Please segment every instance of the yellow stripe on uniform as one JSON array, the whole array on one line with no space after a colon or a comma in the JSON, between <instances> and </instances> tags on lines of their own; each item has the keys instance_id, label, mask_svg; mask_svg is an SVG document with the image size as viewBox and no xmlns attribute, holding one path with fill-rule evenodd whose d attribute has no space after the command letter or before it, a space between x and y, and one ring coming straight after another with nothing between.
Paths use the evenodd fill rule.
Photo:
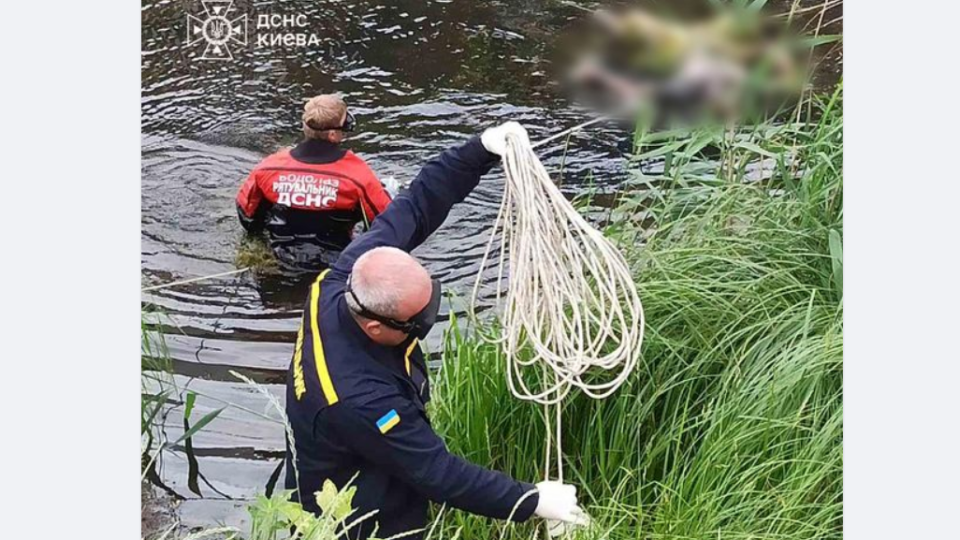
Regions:
<instances>
[{"instance_id":1,"label":"yellow stripe on uniform","mask_svg":"<svg viewBox=\"0 0 960 540\"><path fill-rule=\"evenodd\" d=\"M302 321L298 331L293 362L294 366L294 384L296 397L298 402L306 391L306 389L302 365L302 351L304 326Z\"/></svg>"},{"instance_id":2,"label":"yellow stripe on uniform","mask_svg":"<svg viewBox=\"0 0 960 540\"><path fill-rule=\"evenodd\" d=\"M418 339L416 337L410 344L407 349L405 355L405 366L406 372L408 376L411 374L411 370L410 357L415 348L418 343Z\"/></svg>"},{"instance_id":3,"label":"yellow stripe on uniform","mask_svg":"<svg viewBox=\"0 0 960 540\"><path fill-rule=\"evenodd\" d=\"M311 294L311 310L310 310L314 357L318 375L323 392L329 405L332 405L338 402L338 397L329 374L326 362L319 330L318 321L320 289L320 283L329 271L329 269L320 274L312 287Z\"/></svg>"}]
</instances>

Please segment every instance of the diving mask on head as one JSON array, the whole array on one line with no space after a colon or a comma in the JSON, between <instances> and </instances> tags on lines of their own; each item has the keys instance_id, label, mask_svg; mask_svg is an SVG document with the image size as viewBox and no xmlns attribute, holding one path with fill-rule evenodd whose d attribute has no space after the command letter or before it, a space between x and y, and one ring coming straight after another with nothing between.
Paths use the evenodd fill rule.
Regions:
<instances>
[{"instance_id":1,"label":"diving mask on head","mask_svg":"<svg viewBox=\"0 0 960 540\"><path fill-rule=\"evenodd\" d=\"M357 125L356 117L351 112L347 111L345 120L341 126L327 127L322 127L312 122L309 121L305 124L310 128L316 131L341 131L349 133L354 131Z\"/></svg>"}]
</instances>

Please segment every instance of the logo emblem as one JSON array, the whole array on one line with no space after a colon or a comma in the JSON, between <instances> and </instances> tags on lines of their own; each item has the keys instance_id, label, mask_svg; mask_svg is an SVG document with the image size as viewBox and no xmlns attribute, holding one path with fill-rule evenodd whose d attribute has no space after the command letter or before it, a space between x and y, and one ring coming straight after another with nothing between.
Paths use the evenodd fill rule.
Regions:
<instances>
[{"instance_id":1,"label":"logo emblem","mask_svg":"<svg viewBox=\"0 0 960 540\"><path fill-rule=\"evenodd\" d=\"M232 18L230 13L234 10L234 0L201 0L204 12L204 19L188 14L187 19L187 45L192 45L202 41L207 43L203 53L199 58L203 60L232 60L233 56L230 50L230 44L247 46L247 14Z\"/></svg>"}]
</instances>

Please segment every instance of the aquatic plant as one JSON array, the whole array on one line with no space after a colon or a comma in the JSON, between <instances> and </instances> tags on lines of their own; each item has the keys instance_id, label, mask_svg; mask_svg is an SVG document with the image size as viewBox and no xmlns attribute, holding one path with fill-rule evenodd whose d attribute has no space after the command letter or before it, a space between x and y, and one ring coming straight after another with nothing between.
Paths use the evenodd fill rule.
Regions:
<instances>
[{"instance_id":1,"label":"aquatic plant","mask_svg":"<svg viewBox=\"0 0 960 540\"><path fill-rule=\"evenodd\" d=\"M178 389L172 376L172 367L163 332L162 314L156 311L144 309L141 313L141 430L142 474L144 478L149 474L155 474L154 468L164 450L183 443L188 457L192 458L192 439L195 434L204 428L226 408L222 407L212 411L195 421L191 417L197 396L195 392ZM179 405L183 405L183 433L174 441L162 440L162 428L168 413Z\"/></svg>"},{"instance_id":2,"label":"aquatic plant","mask_svg":"<svg viewBox=\"0 0 960 540\"><path fill-rule=\"evenodd\" d=\"M158 428L167 399L171 392L169 375L170 369L169 357L163 335L159 328L158 314L142 309L141 314L141 436L142 474L146 475L148 469L152 468L159 453Z\"/></svg>"},{"instance_id":3,"label":"aquatic plant","mask_svg":"<svg viewBox=\"0 0 960 540\"><path fill-rule=\"evenodd\" d=\"M279 264L272 250L263 236L253 235L245 235L238 246L235 258L235 265L239 268L250 268L259 273L269 274L276 273L279 269Z\"/></svg>"},{"instance_id":4,"label":"aquatic plant","mask_svg":"<svg viewBox=\"0 0 960 540\"><path fill-rule=\"evenodd\" d=\"M151 483L165 488L160 477L163 452L172 448L182 445L192 471L198 466L193 450L193 436L216 418L225 409L219 408L206 414L197 420L190 418L198 395L192 391L184 393L177 387L172 374L172 361L166 346L162 313L148 305L141 309L141 468L142 498L141 503L142 537L163 540L178 538L179 521L175 521L161 531L161 523L171 520L162 518L164 503L153 494ZM170 413L182 404L183 408L182 418L183 432L175 441L166 440L164 427ZM230 538L231 528L215 528L197 532L180 540L199 540L203 538ZM188 485L192 491L199 493L197 482L198 474L189 474Z\"/></svg>"}]
</instances>

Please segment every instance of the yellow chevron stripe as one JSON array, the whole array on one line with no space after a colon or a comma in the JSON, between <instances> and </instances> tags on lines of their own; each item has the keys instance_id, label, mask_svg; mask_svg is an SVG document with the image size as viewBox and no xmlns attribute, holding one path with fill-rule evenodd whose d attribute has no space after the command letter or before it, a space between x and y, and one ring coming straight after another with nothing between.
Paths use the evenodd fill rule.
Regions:
<instances>
[{"instance_id":1,"label":"yellow chevron stripe","mask_svg":"<svg viewBox=\"0 0 960 540\"><path fill-rule=\"evenodd\" d=\"M320 283L329 271L329 269L320 274L312 287L311 294L311 308L310 312L311 320L311 328L313 340L313 349L315 362L318 375L322 389L329 405L334 405L339 400L328 371L318 325L319 302L320 292Z\"/></svg>"}]
</instances>

